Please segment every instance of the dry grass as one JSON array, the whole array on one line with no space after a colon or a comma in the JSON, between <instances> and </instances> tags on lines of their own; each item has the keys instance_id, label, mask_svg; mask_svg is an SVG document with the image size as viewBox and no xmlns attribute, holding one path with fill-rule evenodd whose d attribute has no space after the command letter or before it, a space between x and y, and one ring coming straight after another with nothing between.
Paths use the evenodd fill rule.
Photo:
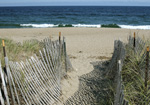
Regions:
<instances>
[{"instance_id":1,"label":"dry grass","mask_svg":"<svg viewBox=\"0 0 150 105\"><path fill-rule=\"evenodd\" d=\"M145 84L144 86L145 78L145 72L146 62L145 64L146 57L145 59L146 46L140 45L142 46L138 52L136 54L134 51L132 47L129 47L127 44L126 49L126 57L124 61L124 65L123 67L122 74L124 85L125 98L128 100L130 105L149 105L150 103L150 89L149 91L150 85L148 80L148 87L146 90ZM147 45L149 42L146 44Z\"/></svg>"},{"instance_id":2,"label":"dry grass","mask_svg":"<svg viewBox=\"0 0 150 105\"><path fill-rule=\"evenodd\" d=\"M6 54L8 57L10 61L22 61L20 60L24 61L25 60L34 54L38 54L39 50L43 48L40 46L40 42L36 40L33 40L25 41L22 43L17 43L9 39L3 39L5 40L5 44ZM4 56L2 44L0 44L0 59L2 60L2 64L4 67ZM2 42L2 39L0 39L0 42Z\"/></svg>"}]
</instances>

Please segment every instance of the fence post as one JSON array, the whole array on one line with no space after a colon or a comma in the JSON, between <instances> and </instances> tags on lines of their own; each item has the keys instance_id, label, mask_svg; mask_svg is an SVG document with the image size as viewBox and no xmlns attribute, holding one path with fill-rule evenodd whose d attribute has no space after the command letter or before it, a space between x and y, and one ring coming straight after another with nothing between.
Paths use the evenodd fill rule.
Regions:
<instances>
[{"instance_id":1,"label":"fence post","mask_svg":"<svg viewBox=\"0 0 150 105\"><path fill-rule=\"evenodd\" d=\"M5 45L4 40L2 40L3 49L4 55L5 58L6 56Z\"/></svg>"},{"instance_id":2,"label":"fence post","mask_svg":"<svg viewBox=\"0 0 150 105\"><path fill-rule=\"evenodd\" d=\"M136 43L136 36L134 31L134 40L133 45L134 49L136 46L135 41Z\"/></svg>"},{"instance_id":3,"label":"fence post","mask_svg":"<svg viewBox=\"0 0 150 105\"><path fill-rule=\"evenodd\" d=\"M1 66L1 60L0 62L0 76L1 74L2 83L4 90L4 94L6 98L7 104L8 105L10 105L8 94L5 82L4 77L4 76Z\"/></svg>"},{"instance_id":4,"label":"fence post","mask_svg":"<svg viewBox=\"0 0 150 105\"><path fill-rule=\"evenodd\" d=\"M66 44L65 37L63 37L64 50L64 55L65 59L64 57L65 61L65 69L67 73L67 57L66 48Z\"/></svg>"},{"instance_id":5,"label":"fence post","mask_svg":"<svg viewBox=\"0 0 150 105\"><path fill-rule=\"evenodd\" d=\"M9 72L10 74L10 71L8 63L8 58L6 57L6 53L4 40L2 40L3 50L4 54L5 66L5 70L7 71L5 71L7 75L6 79L7 77L9 82L9 87L11 95L11 98L13 102L12 101L12 105L15 105L15 99L12 86L10 76Z\"/></svg>"},{"instance_id":6,"label":"fence post","mask_svg":"<svg viewBox=\"0 0 150 105\"><path fill-rule=\"evenodd\" d=\"M117 66L118 64L117 72L118 70L117 80L117 84L115 98L114 105L119 105L120 98L121 88L121 73L120 75L122 67L121 62L121 60L118 60Z\"/></svg>"},{"instance_id":7,"label":"fence post","mask_svg":"<svg viewBox=\"0 0 150 105\"><path fill-rule=\"evenodd\" d=\"M59 32L59 44L61 44L61 32Z\"/></svg>"},{"instance_id":8,"label":"fence post","mask_svg":"<svg viewBox=\"0 0 150 105\"><path fill-rule=\"evenodd\" d=\"M147 90L147 86L148 76L149 62L149 46L147 46L146 61L146 65L145 76L145 90Z\"/></svg>"},{"instance_id":9,"label":"fence post","mask_svg":"<svg viewBox=\"0 0 150 105\"><path fill-rule=\"evenodd\" d=\"M4 40L2 40L2 45L3 47L4 59L6 56L5 44ZM7 75L6 66L5 64L4 71L4 76L6 84L7 84Z\"/></svg>"},{"instance_id":10,"label":"fence post","mask_svg":"<svg viewBox=\"0 0 150 105\"><path fill-rule=\"evenodd\" d=\"M62 46L61 41L61 32L59 32L59 51L60 57L62 57L61 55L62 53L62 49L61 51Z\"/></svg>"}]
</instances>

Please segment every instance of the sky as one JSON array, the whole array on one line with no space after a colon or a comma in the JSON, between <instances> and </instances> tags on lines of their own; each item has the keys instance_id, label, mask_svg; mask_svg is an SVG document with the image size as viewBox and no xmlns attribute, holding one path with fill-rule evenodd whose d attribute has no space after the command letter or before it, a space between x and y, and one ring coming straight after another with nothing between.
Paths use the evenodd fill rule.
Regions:
<instances>
[{"instance_id":1,"label":"sky","mask_svg":"<svg viewBox=\"0 0 150 105\"><path fill-rule=\"evenodd\" d=\"M150 0L0 0L0 6L150 6Z\"/></svg>"}]
</instances>

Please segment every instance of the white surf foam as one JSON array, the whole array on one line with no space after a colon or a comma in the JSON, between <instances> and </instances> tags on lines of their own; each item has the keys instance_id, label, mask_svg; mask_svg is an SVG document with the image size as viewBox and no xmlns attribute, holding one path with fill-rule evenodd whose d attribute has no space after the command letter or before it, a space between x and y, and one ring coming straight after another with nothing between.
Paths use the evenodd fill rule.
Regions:
<instances>
[{"instance_id":1,"label":"white surf foam","mask_svg":"<svg viewBox=\"0 0 150 105\"><path fill-rule=\"evenodd\" d=\"M60 25L48 24L22 24L19 26L27 27L31 27L40 28L53 27L58 27ZM97 25L83 24L74 24L71 26L76 27L93 27L100 28L101 26L102 25ZM63 24L64 27L66 24Z\"/></svg>"},{"instance_id":2,"label":"white surf foam","mask_svg":"<svg viewBox=\"0 0 150 105\"><path fill-rule=\"evenodd\" d=\"M102 26L99 24L100 25L96 25L92 24L94 25L86 24L73 24L74 27L93 27L100 28Z\"/></svg>"},{"instance_id":3,"label":"white surf foam","mask_svg":"<svg viewBox=\"0 0 150 105\"><path fill-rule=\"evenodd\" d=\"M122 28L129 29L144 29L145 30L150 29L150 25L141 25L137 26L127 25L118 25Z\"/></svg>"},{"instance_id":4,"label":"white surf foam","mask_svg":"<svg viewBox=\"0 0 150 105\"><path fill-rule=\"evenodd\" d=\"M20 24L20 26L27 27L41 28L55 27L58 27L60 25L48 24ZM145 30L150 29L150 25L141 25L137 26L129 25L118 25L122 28L127 29L144 29ZM102 26L99 24L72 24L73 27L86 27L90 28L91 27L95 28L99 28ZM63 24L64 27L66 24Z\"/></svg>"},{"instance_id":5,"label":"white surf foam","mask_svg":"<svg viewBox=\"0 0 150 105\"><path fill-rule=\"evenodd\" d=\"M53 27L57 27L59 25L49 24L22 24L19 26L27 27L31 27L40 28L44 28Z\"/></svg>"}]
</instances>

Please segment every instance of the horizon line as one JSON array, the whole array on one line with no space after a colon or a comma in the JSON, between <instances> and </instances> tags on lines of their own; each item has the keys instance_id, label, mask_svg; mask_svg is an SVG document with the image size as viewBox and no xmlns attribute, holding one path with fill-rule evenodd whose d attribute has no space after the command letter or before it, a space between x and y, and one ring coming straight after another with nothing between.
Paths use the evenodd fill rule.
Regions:
<instances>
[{"instance_id":1,"label":"horizon line","mask_svg":"<svg viewBox=\"0 0 150 105\"><path fill-rule=\"evenodd\" d=\"M13 6L7 5L9 6L0 6L1 7L44 7L42 6L48 7L49 6L54 7L55 6L59 7L63 6L61 7L66 6L66 7L69 6L67 7L72 6L92 6L90 7L94 6L92 7L96 6L94 7L98 6L96 7L100 6L105 7L103 6L108 7L112 7L110 6L115 7L150 7L150 6L148 6L144 5L146 6L142 5L144 6L138 5L31 5L27 6L27 5L22 6L24 5L18 6L20 5Z\"/></svg>"}]
</instances>

